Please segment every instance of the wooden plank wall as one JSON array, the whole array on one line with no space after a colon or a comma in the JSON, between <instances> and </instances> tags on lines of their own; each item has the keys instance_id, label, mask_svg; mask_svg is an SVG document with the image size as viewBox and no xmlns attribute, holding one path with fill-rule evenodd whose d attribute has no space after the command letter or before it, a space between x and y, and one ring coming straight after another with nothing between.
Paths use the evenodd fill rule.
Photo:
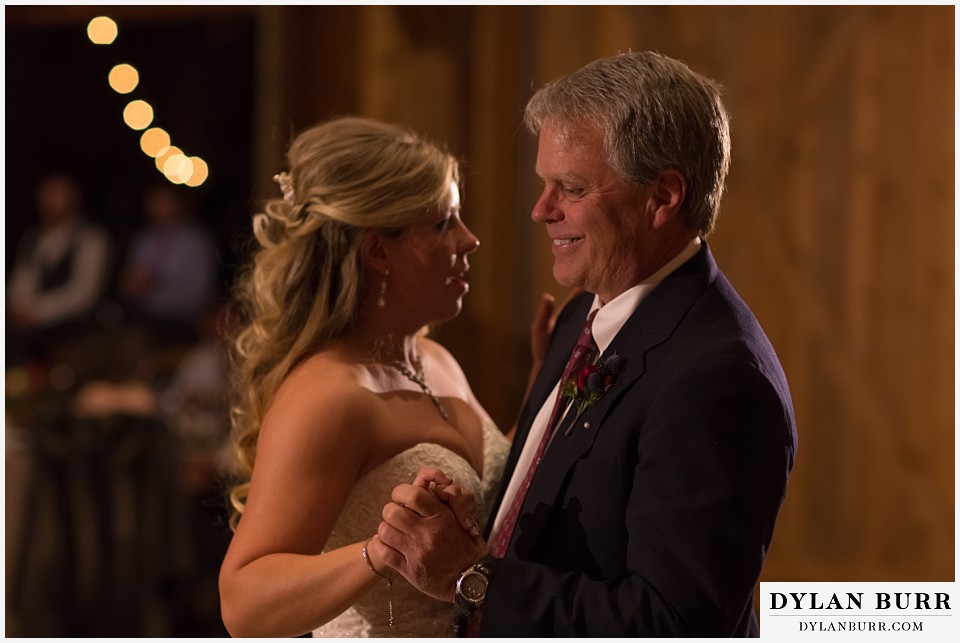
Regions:
<instances>
[{"instance_id":1,"label":"wooden plank wall","mask_svg":"<svg viewBox=\"0 0 960 643\"><path fill-rule=\"evenodd\" d=\"M467 163L465 218L483 242L471 272L472 289L461 317L436 331L463 363L478 396L502 425L513 423L528 368L527 326L540 291L562 295L551 277L552 260L543 231L528 219L538 188L532 169L536 146L520 127L520 112L533 87L596 58L628 49L654 49L680 59L724 84L733 127L733 167L717 230L710 240L721 267L755 311L778 350L792 386L801 439L799 457L764 580L952 580L954 572L954 25L953 6L605 7L371 7L267 9L297 14L265 23L284 31L285 61L295 61L300 89L281 95L297 128L346 109L409 124L447 142ZM339 88L335 96L310 83L312 78Z\"/></svg>"}]
</instances>

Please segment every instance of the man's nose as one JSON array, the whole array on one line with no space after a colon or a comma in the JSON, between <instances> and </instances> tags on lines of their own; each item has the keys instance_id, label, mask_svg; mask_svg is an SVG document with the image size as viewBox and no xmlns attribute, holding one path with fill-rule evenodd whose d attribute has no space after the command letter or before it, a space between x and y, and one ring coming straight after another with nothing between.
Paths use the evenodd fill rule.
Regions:
<instances>
[{"instance_id":1,"label":"man's nose","mask_svg":"<svg viewBox=\"0 0 960 643\"><path fill-rule=\"evenodd\" d=\"M563 219L562 211L555 206L555 193L551 188L545 187L530 213L533 221L540 223L554 222Z\"/></svg>"}]
</instances>

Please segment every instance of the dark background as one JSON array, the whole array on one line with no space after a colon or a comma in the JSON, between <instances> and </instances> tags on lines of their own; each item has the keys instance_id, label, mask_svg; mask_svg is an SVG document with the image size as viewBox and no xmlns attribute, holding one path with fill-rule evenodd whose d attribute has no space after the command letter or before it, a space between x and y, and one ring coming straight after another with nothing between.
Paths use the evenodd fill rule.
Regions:
<instances>
[{"instance_id":1,"label":"dark background","mask_svg":"<svg viewBox=\"0 0 960 643\"><path fill-rule=\"evenodd\" d=\"M214 21L204 17L175 16L165 20L161 14L147 21L120 20L120 33L112 45L95 45L86 37L86 24L76 19L68 24L22 24L9 19L16 8L6 8L6 265L8 270L22 231L35 221L34 192L37 181L48 172L67 171L78 178L83 188L87 215L111 231L119 265L131 237L142 223L141 196L148 185L167 182L151 159L140 150L141 131L131 130L122 120L123 107L132 99L144 99L154 107L154 126L163 127L187 154L199 156L209 164L209 178L200 188L182 188L196 200L200 221L214 232L220 244L223 285L228 285L242 244L237 240L246 232L251 211L252 108L255 41L254 18L248 15L223 16ZM131 94L119 95L106 82L111 67L125 61L139 70L140 83Z\"/></svg>"},{"instance_id":2,"label":"dark background","mask_svg":"<svg viewBox=\"0 0 960 643\"><path fill-rule=\"evenodd\" d=\"M94 45L86 35L86 24L95 13L89 8L6 7L5 202L5 268L9 272L22 233L38 221L33 197L38 180L52 172L66 172L80 180L87 218L106 227L112 243L110 299L117 299L117 279L134 235L144 224L142 198L147 187L168 182L140 148L140 132L123 123L122 112L129 100L144 99L155 109L152 126L162 127L186 154L202 157L209 167L209 179L198 188L179 187L195 204L197 221L211 232L217 245L221 295L227 295L246 242L252 208L253 119L256 34L254 14L241 10L213 16L203 9L145 8L101 8L119 22L119 35L112 45ZM229 538L223 489L216 483L185 488L182 448L163 424L127 418L122 421L20 427L15 448L8 432L7 595L7 635L22 636L227 636L219 616L216 576ZM107 83L108 72L118 63L132 64L139 72L139 85L127 95L117 94ZM134 493L134 508L121 504L125 493ZM118 340L105 350L124 351ZM49 407L60 403L45 398L38 403ZM10 506L24 507L13 515Z\"/></svg>"}]
</instances>

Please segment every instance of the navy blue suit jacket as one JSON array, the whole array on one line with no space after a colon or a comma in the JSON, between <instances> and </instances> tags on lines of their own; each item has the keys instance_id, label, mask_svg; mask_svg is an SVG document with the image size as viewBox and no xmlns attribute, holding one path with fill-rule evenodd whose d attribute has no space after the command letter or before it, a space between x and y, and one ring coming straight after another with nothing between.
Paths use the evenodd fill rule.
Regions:
<instances>
[{"instance_id":1,"label":"navy blue suit jacket","mask_svg":"<svg viewBox=\"0 0 960 643\"><path fill-rule=\"evenodd\" d=\"M562 423L535 475L506 555L495 564L482 614L480 636L749 636L759 634L752 598L783 499L796 448L795 422L788 386L778 358L753 314L720 272L705 242L698 253L648 294L606 350L626 358L625 367L610 390L580 417L571 435L562 434L571 418ZM591 306L593 296L585 293L570 303L559 316L545 361L521 416L506 474L512 473L533 419L562 371Z\"/></svg>"}]
</instances>

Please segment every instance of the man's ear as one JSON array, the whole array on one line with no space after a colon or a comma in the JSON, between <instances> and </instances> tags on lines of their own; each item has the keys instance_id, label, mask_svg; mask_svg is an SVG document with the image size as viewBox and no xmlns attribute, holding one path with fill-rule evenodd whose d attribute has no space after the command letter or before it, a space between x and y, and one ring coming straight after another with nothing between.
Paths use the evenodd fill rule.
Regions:
<instances>
[{"instance_id":1,"label":"man's ear","mask_svg":"<svg viewBox=\"0 0 960 643\"><path fill-rule=\"evenodd\" d=\"M654 209L653 228L660 228L677 217L681 206L685 198L687 186L685 177L678 170L668 169L660 173L652 184L653 190L651 197Z\"/></svg>"},{"instance_id":2,"label":"man's ear","mask_svg":"<svg viewBox=\"0 0 960 643\"><path fill-rule=\"evenodd\" d=\"M363 264L378 274L384 274L388 272L389 266L388 255L385 245L385 238L380 232L372 230L368 230L363 233L360 242L360 254Z\"/></svg>"}]
</instances>

